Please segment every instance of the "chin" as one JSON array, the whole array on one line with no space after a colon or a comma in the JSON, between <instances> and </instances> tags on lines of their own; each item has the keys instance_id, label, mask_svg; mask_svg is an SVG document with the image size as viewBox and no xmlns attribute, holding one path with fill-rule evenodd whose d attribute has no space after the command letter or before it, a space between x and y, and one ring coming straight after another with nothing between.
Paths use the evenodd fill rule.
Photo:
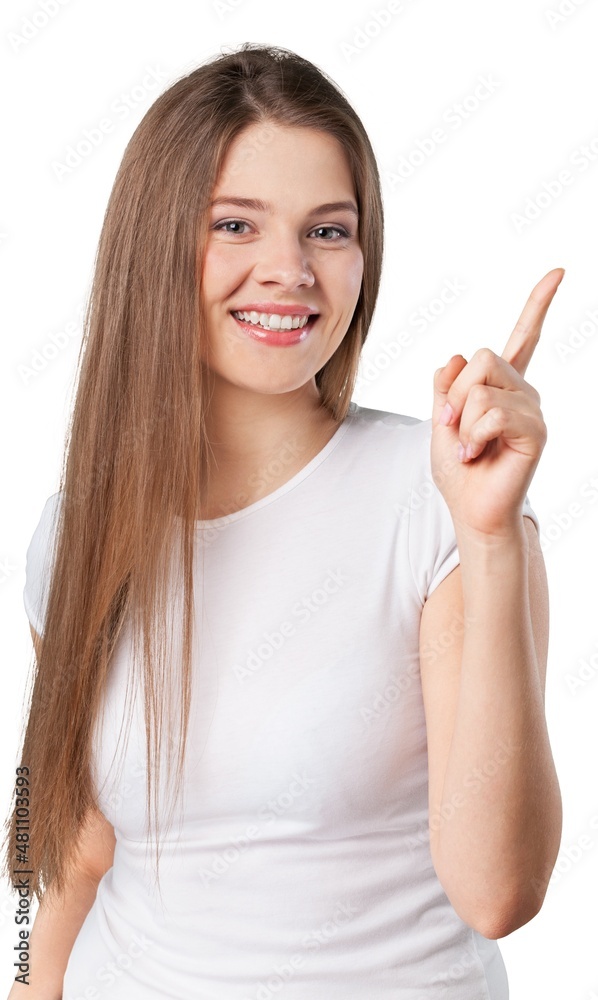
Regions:
<instances>
[{"instance_id":1,"label":"chin","mask_svg":"<svg viewBox=\"0 0 598 1000\"><path fill-rule=\"evenodd\" d=\"M308 374L303 378L288 372L286 376L271 370L262 371L255 374L255 378L250 378L246 370L237 376L231 372L218 371L214 373L219 380L247 391L265 395L270 395L287 393L297 390L310 381L312 376Z\"/></svg>"}]
</instances>

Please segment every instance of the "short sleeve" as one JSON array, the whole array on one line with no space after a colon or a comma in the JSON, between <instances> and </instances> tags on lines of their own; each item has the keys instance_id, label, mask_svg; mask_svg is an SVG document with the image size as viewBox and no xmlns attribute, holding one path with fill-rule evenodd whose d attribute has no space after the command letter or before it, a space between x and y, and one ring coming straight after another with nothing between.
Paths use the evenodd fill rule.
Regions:
<instances>
[{"instance_id":1,"label":"short sleeve","mask_svg":"<svg viewBox=\"0 0 598 1000\"><path fill-rule=\"evenodd\" d=\"M39 635L43 636L45 629L45 620L50 579L54 558L56 519L59 507L60 493L55 493L47 499L27 550L25 575L26 579L23 595L25 610L29 621Z\"/></svg>"},{"instance_id":2,"label":"short sleeve","mask_svg":"<svg viewBox=\"0 0 598 1000\"><path fill-rule=\"evenodd\" d=\"M413 461L409 505L409 558L412 574L420 601L422 605L442 581L460 562L452 516L444 498L432 478L430 449L431 441L431 418L418 424ZM539 533L539 520L532 508L526 494L521 514L531 517Z\"/></svg>"}]
</instances>

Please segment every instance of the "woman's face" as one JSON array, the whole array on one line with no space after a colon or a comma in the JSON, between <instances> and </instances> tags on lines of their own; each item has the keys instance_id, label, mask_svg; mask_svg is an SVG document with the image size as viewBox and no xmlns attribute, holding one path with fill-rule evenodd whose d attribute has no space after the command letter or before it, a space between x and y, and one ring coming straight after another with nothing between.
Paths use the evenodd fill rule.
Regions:
<instances>
[{"instance_id":1,"label":"woman's face","mask_svg":"<svg viewBox=\"0 0 598 1000\"><path fill-rule=\"evenodd\" d=\"M228 153L211 199L226 199L210 208L210 221L202 275L202 299L208 327L208 368L219 378L259 393L284 393L309 383L337 349L348 328L360 293L363 271L363 257L358 240L357 202L348 162L338 141L325 133L308 128L287 127L269 124L251 126L236 138ZM296 327L299 313L317 313L303 330ZM290 318L277 319L277 307L290 307ZM242 323L232 314L237 311L253 313ZM230 199L251 199L261 205L236 204ZM280 328L269 333L260 322ZM336 202L349 202L349 207L332 207Z\"/></svg>"}]
</instances>

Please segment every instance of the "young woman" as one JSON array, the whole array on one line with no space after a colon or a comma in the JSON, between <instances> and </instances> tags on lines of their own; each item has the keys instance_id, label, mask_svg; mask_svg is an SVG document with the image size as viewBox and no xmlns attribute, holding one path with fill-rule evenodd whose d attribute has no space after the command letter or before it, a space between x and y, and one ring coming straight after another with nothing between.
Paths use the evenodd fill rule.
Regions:
<instances>
[{"instance_id":1,"label":"young woman","mask_svg":"<svg viewBox=\"0 0 598 1000\"><path fill-rule=\"evenodd\" d=\"M547 626L546 579L534 515L526 493L547 437L537 391L522 378L563 270L552 271L537 285L501 357L483 346L469 361L457 354L435 376L430 420L357 406L350 398L378 292L383 252L383 213L376 161L362 123L336 86L314 65L288 50L249 43L205 63L169 88L149 110L127 147L105 215L86 325L82 366L59 491L48 499L28 550L25 603L36 645L37 670L19 764L25 768L31 816L27 852L31 894L41 900L30 944L29 986L16 982L10 997L212 1000L324 998L506 1000L507 978L496 941L531 919L541 906L561 840L561 801L544 715ZM14 815L4 873L14 880Z\"/></svg>"}]
</instances>

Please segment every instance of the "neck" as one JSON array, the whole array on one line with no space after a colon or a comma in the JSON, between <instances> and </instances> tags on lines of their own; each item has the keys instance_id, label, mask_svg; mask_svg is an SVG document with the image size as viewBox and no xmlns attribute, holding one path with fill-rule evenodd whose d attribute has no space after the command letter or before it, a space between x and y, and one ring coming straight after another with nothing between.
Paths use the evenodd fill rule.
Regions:
<instances>
[{"instance_id":1,"label":"neck","mask_svg":"<svg viewBox=\"0 0 598 1000\"><path fill-rule=\"evenodd\" d=\"M209 401L206 425L210 447L207 481L207 511L203 516L214 517L235 507L243 507L269 493L288 480L302 468L325 446L339 426L330 413L322 406L314 379L309 385L287 393L257 393L226 383L215 385Z\"/></svg>"},{"instance_id":2,"label":"neck","mask_svg":"<svg viewBox=\"0 0 598 1000\"><path fill-rule=\"evenodd\" d=\"M270 394L253 392L227 383L217 386L210 399L206 421L208 436L214 457L229 467L257 464L268 456L273 457L277 451L293 438L306 442L319 435L323 427L331 427L334 423L332 415L322 406L317 388L314 382L288 393Z\"/></svg>"}]
</instances>

